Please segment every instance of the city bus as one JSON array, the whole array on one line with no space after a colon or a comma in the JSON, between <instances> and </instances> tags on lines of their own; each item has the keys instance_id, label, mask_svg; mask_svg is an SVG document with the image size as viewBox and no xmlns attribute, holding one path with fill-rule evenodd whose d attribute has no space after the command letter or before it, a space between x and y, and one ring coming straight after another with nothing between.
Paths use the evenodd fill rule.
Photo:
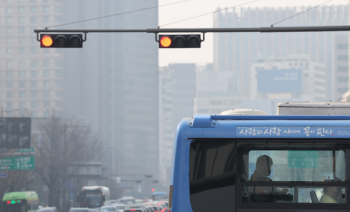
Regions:
<instances>
[{"instance_id":1,"label":"city bus","mask_svg":"<svg viewBox=\"0 0 350 212\"><path fill-rule=\"evenodd\" d=\"M34 191L24 191L22 192L15 192L5 193L2 200L2 211L5 212L36 212L38 208L38 196L36 192Z\"/></svg>"},{"instance_id":2,"label":"city bus","mask_svg":"<svg viewBox=\"0 0 350 212\"><path fill-rule=\"evenodd\" d=\"M84 186L81 191L77 197L77 201L78 207L97 208L101 207L105 205L109 205L110 201L110 191L108 187L100 186Z\"/></svg>"},{"instance_id":3,"label":"city bus","mask_svg":"<svg viewBox=\"0 0 350 212\"><path fill-rule=\"evenodd\" d=\"M215 211L260 212L324 211L350 211L350 198L348 194L350 178L350 116L297 116L243 115L197 115L192 118L183 119L178 125L175 139L169 197L169 207L172 212L211 212Z\"/></svg>"}]
</instances>

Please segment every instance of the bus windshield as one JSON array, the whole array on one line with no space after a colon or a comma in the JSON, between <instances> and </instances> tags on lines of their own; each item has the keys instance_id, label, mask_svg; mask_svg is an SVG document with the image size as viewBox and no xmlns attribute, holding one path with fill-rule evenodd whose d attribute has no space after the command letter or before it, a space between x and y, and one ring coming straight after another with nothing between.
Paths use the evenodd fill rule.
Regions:
<instances>
[{"instance_id":1,"label":"bus windshield","mask_svg":"<svg viewBox=\"0 0 350 212\"><path fill-rule=\"evenodd\" d=\"M346 147L335 145L333 141L319 143L307 141L296 143L290 143L286 140L276 140L263 142L256 140L248 140L207 139L192 141L190 153L190 186L191 202L194 212L199 211L211 205L220 204L223 208L244 207L253 204L260 204L264 208L267 204L290 203L294 205L300 203L331 203L342 204L346 203L347 184L345 184L346 174ZM235 199L235 195L242 195L240 201L235 203L229 200ZM210 204L202 201L207 198L212 200Z\"/></svg>"},{"instance_id":2,"label":"bus windshield","mask_svg":"<svg viewBox=\"0 0 350 212\"><path fill-rule=\"evenodd\" d=\"M85 191L81 193L79 197L80 206L83 207L93 208L94 207L98 207L102 206L104 201L104 197L101 192L102 191Z\"/></svg>"}]
</instances>

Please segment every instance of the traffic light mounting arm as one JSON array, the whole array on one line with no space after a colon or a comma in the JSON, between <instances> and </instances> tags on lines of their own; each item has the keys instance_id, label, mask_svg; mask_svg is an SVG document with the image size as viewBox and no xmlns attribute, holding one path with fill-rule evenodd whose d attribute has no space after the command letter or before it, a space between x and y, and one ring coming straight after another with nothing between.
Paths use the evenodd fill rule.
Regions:
<instances>
[{"instance_id":1,"label":"traffic light mounting arm","mask_svg":"<svg viewBox=\"0 0 350 212\"><path fill-rule=\"evenodd\" d=\"M87 33L89 32L86 31L84 32L80 32L82 33L86 34L85 35L83 40L81 41L84 42L87 40ZM35 30L33 31L37 33L35 34L37 34L37 41L41 42L40 41L40 32L36 32L37 31Z\"/></svg>"},{"instance_id":2,"label":"traffic light mounting arm","mask_svg":"<svg viewBox=\"0 0 350 212\"><path fill-rule=\"evenodd\" d=\"M155 41L159 43L159 41L158 32L154 32L155 34ZM201 39L201 42L205 41L205 32L202 32L203 36L203 39Z\"/></svg>"}]
</instances>

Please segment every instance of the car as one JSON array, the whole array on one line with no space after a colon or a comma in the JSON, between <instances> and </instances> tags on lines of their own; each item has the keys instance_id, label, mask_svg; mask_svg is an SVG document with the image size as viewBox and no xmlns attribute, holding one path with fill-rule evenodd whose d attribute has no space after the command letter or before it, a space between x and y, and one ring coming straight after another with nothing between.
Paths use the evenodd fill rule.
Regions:
<instances>
[{"instance_id":1,"label":"car","mask_svg":"<svg viewBox=\"0 0 350 212\"><path fill-rule=\"evenodd\" d=\"M100 208L100 212L116 212L120 210L124 210L122 209L117 209L117 206L115 205L111 205L109 206L104 206ZM125 206L124 207L125 209Z\"/></svg>"},{"instance_id":2,"label":"car","mask_svg":"<svg viewBox=\"0 0 350 212\"><path fill-rule=\"evenodd\" d=\"M54 207L45 207L40 209L36 212L58 212L58 210Z\"/></svg>"},{"instance_id":3,"label":"car","mask_svg":"<svg viewBox=\"0 0 350 212\"><path fill-rule=\"evenodd\" d=\"M68 211L71 212L91 212L89 208L72 208Z\"/></svg>"}]
</instances>

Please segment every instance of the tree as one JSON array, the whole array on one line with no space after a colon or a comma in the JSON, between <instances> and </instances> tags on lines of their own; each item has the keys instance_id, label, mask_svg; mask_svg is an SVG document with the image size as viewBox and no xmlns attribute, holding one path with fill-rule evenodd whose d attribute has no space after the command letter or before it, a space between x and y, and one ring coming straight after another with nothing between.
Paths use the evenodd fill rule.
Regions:
<instances>
[{"instance_id":1,"label":"tree","mask_svg":"<svg viewBox=\"0 0 350 212\"><path fill-rule=\"evenodd\" d=\"M53 115L39 123L38 128L41 140L36 139L33 143L37 152L36 157L36 166L35 171L48 188L49 199L49 206L53 206L60 208L60 202L63 202L63 195L60 195L66 186L67 176L71 174L75 171L67 168L74 163L86 163L98 160L100 151L100 142L91 135L92 133L89 126L82 124L80 120L64 119ZM92 150L96 154L91 154Z\"/></svg>"}]
</instances>

